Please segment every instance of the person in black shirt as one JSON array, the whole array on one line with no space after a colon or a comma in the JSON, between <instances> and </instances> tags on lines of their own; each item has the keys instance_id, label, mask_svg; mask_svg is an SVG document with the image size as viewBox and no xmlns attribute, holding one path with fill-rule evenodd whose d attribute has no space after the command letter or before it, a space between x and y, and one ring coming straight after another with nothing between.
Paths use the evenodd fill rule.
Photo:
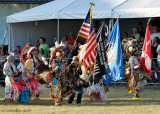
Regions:
<instances>
[{"instance_id":1,"label":"person in black shirt","mask_svg":"<svg viewBox=\"0 0 160 114\"><path fill-rule=\"evenodd\" d=\"M159 44L159 38L157 37L155 37L153 43L151 47L151 51L153 60L154 67L157 67L157 57L158 55L156 51L157 51L157 48Z\"/></svg>"}]
</instances>

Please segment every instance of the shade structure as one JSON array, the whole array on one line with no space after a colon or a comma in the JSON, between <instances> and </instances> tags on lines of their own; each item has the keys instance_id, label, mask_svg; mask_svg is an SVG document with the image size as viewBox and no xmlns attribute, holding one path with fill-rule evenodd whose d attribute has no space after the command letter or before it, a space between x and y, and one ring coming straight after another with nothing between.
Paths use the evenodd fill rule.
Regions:
<instances>
[{"instance_id":1,"label":"shade structure","mask_svg":"<svg viewBox=\"0 0 160 114\"><path fill-rule=\"evenodd\" d=\"M160 17L160 0L127 0L127 1L113 9L112 16L110 17L114 18L118 18L119 16L120 15L121 15L120 18L141 18L156 17Z\"/></svg>"},{"instance_id":2,"label":"shade structure","mask_svg":"<svg viewBox=\"0 0 160 114\"><path fill-rule=\"evenodd\" d=\"M9 52L17 46L15 45L19 45L23 47L26 43L30 42L34 44L34 42L36 42L40 36L48 38L47 39L47 43L50 43L50 46L53 42L53 37L57 37L60 42L60 37L64 34L68 33L70 31L77 33L83 20L79 21L77 20L80 19L85 19L87 13L90 6L89 3L93 2L94 4L95 2L95 8L93 5L92 10L92 15L93 19L118 18L121 14L120 18L140 18L155 17L159 17L160 15L160 0L57 0L50 2L34 8L15 14L11 15L7 17L7 23L9 23L10 29L9 48Z\"/></svg>"},{"instance_id":3,"label":"shade structure","mask_svg":"<svg viewBox=\"0 0 160 114\"><path fill-rule=\"evenodd\" d=\"M93 17L94 18L98 19L107 18L111 18L111 13L112 9L125 2L127 0L56 0L51 2L50 2L34 8L28 9L30 10L23 11L19 13L11 15L7 17L7 23L15 23L22 22L37 21L41 20L60 19L83 19L85 18L87 13L90 6L89 3L93 2L95 5L95 7L92 7Z\"/></svg>"}]
</instances>

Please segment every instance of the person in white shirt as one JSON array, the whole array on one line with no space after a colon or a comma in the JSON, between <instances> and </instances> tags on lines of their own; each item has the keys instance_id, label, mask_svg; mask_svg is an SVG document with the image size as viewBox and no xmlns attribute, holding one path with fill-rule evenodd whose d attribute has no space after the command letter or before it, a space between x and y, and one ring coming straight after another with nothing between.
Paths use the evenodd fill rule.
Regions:
<instances>
[{"instance_id":1,"label":"person in white shirt","mask_svg":"<svg viewBox=\"0 0 160 114\"><path fill-rule=\"evenodd\" d=\"M152 45L155 37L156 37L160 38L160 32L159 34L158 30L156 26L153 26L153 32L150 36L151 41Z\"/></svg>"},{"instance_id":2,"label":"person in white shirt","mask_svg":"<svg viewBox=\"0 0 160 114\"><path fill-rule=\"evenodd\" d=\"M11 98L12 89L13 81L13 77L18 74L17 68L16 67L13 63L13 57L14 56L10 55L7 57L7 61L4 65L3 72L4 75L6 75L5 80L5 101L8 100L12 99Z\"/></svg>"},{"instance_id":3,"label":"person in white shirt","mask_svg":"<svg viewBox=\"0 0 160 114\"><path fill-rule=\"evenodd\" d=\"M141 37L140 34L139 34L137 29L135 28L133 28L133 35L137 41L138 42L139 42Z\"/></svg>"},{"instance_id":4,"label":"person in white shirt","mask_svg":"<svg viewBox=\"0 0 160 114\"><path fill-rule=\"evenodd\" d=\"M157 64L160 65L160 45L159 43L156 51L158 53L157 60Z\"/></svg>"}]
</instances>

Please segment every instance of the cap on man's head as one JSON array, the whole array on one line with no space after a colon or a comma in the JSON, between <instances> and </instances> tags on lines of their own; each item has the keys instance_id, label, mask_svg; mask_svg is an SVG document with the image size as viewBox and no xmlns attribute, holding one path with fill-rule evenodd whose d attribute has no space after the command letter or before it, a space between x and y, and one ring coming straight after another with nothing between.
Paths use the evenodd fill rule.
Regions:
<instances>
[{"instance_id":1,"label":"cap on man's head","mask_svg":"<svg viewBox=\"0 0 160 114\"><path fill-rule=\"evenodd\" d=\"M7 60L12 57L12 55L8 55L7 58Z\"/></svg>"},{"instance_id":2,"label":"cap on man's head","mask_svg":"<svg viewBox=\"0 0 160 114\"><path fill-rule=\"evenodd\" d=\"M75 55L72 60L74 61L74 60L78 59L77 55L76 57Z\"/></svg>"}]
</instances>

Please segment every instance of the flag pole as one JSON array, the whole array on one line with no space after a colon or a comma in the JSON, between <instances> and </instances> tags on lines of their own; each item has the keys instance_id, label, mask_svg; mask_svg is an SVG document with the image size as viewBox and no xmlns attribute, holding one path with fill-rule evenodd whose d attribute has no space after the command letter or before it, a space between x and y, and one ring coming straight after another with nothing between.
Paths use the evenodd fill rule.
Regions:
<instances>
[{"instance_id":1,"label":"flag pole","mask_svg":"<svg viewBox=\"0 0 160 114\"><path fill-rule=\"evenodd\" d=\"M148 20L147 24L149 24L151 20L151 16Z\"/></svg>"},{"instance_id":2,"label":"flag pole","mask_svg":"<svg viewBox=\"0 0 160 114\"><path fill-rule=\"evenodd\" d=\"M121 16L121 13L117 19L119 20Z\"/></svg>"},{"instance_id":3,"label":"flag pole","mask_svg":"<svg viewBox=\"0 0 160 114\"><path fill-rule=\"evenodd\" d=\"M68 60L70 59L71 54L76 44L77 44L78 36L79 36L79 34L77 35L76 39L75 38L74 44L67 59L67 61L66 61L66 67L68 65ZM91 13L91 7L96 5L92 2L92 3L90 3L91 6L90 7L89 9L90 9L90 13ZM91 24L91 17L90 17L90 24ZM90 15L91 16L91 15Z\"/></svg>"}]
</instances>

